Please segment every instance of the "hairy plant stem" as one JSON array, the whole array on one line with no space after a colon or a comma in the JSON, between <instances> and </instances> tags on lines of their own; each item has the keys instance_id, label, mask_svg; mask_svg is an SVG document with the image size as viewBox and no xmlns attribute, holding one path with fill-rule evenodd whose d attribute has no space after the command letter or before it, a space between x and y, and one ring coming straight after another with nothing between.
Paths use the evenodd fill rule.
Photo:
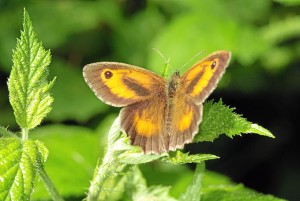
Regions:
<instances>
[{"instance_id":1,"label":"hairy plant stem","mask_svg":"<svg viewBox=\"0 0 300 201\"><path fill-rule=\"evenodd\" d=\"M108 149L102 162L101 164L100 162L95 171L93 179L89 188L89 189L86 200L89 201L94 201L105 200L106 196L101 194L104 192L107 194L111 191L110 190L105 188L104 185L105 187L106 182L111 181L117 177L118 176L118 172L121 172L124 168L128 166L127 164L124 164L117 161L115 157L113 157L117 154L112 150Z\"/></svg>"},{"instance_id":2,"label":"hairy plant stem","mask_svg":"<svg viewBox=\"0 0 300 201\"><path fill-rule=\"evenodd\" d=\"M48 192L52 198L53 200L58 201L64 201L64 200L55 187L53 183L43 167L41 167L38 172L40 176L43 181Z\"/></svg>"}]
</instances>

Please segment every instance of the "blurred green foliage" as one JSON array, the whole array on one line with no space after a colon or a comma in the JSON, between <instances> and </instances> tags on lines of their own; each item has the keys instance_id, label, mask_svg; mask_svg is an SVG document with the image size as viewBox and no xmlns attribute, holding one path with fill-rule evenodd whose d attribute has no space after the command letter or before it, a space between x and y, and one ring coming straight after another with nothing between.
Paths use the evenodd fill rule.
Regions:
<instances>
[{"instance_id":1,"label":"blurred green foliage","mask_svg":"<svg viewBox=\"0 0 300 201\"><path fill-rule=\"evenodd\" d=\"M148 68L158 73L163 69L164 61L152 48L158 49L165 57L169 58L174 72L177 68L182 72L205 54L221 49L226 49L232 51L233 61L221 84L235 91L253 92L267 90L271 90L275 87L266 81L267 76L279 76L286 71L289 65L297 61L300 55L300 42L293 42L300 32L300 19L292 6L298 1L285 1L255 0L247 2L242 0L216 1L177 1L173 0L161 1L31 1L24 2L3 1L0 5L0 71L7 76L12 65L11 58L11 49L15 46L20 26L20 19L22 8L26 7L31 16L38 36L45 47L51 49L53 56L53 60L50 72L58 77L53 93L55 100L49 120L57 122L72 120L80 122L85 122L93 116L106 111L108 107L98 102L83 81L81 74L81 70L84 65L91 62L108 60L125 62ZM7 97L4 92L5 76L1 76L3 80L1 88L0 114L1 122L12 125L11 111L7 107ZM300 88L297 79L298 71L289 78L289 90L296 90ZM190 58L202 51L207 51L191 61Z\"/></svg>"},{"instance_id":2,"label":"blurred green foliage","mask_svg":"<svg viewBox=\"0 0 300 201\"><path fill-rule=\"evenodd\" d=\"M13 113L9 105L6 81L12 65L12 50L16 45L16 39L19 35L22 14L24 6L29 13L38 38L46 49L50 49L52 54L52 62L50 66L51 77L58 76L52 91L54 99L53 108L45 122L52 125L35 130L34 137L44 141L50 152L49 159L46 164L46 168L64 196L80 196L87 188L98 156L104 151L105 135L117 111L99 101L84 82L82 75L82 69L85 64L97 61L116 61L128 63L147 68L161 74L165 62L152 48L158 49L166 58L170 58L170 63L174 72L177 68L183 73L188 67L208 53L221 49L231 50L233 57L232 61L219 87L224 90L239 93L253 93L277 90L283 88L287 91L300 91L300 70L293 67L299 61L300 55L300 18L297 10L300 5L300 0L254 0L250 1L238 0L205 0L201 1L195 0L186 1L182 0L122 1L112 0L90 1L33 1L0 0L0 125L9 125L11 129L16 129ZM188 169L181 167L177 169L167 166L162 182L171 181L174 187L171 191L174 195L179 195L175 188L181 189L186 179L191 177L191 173ZM151 180L160 179L159 175L155 176L146 167L142 170L147 173L151 185ZM62 172L56 177L54 173L59 172L60 165L70 170L66 175ZM269 76L277 79L278 83L268 83ZM95 132L88 130L81 125L97 128ZM191 58L201 51L207 51L191 61ZM60 159L65 156L70 159L67 165ZM73 183L74 187L68 186L64 189L64 182ZM74 176L68 173L72 171L79 180L74 181ZM82 124L73 127L62 123L73 124ZM35 192L37 196L40 191L36 188ZM174 174L182 175L174 179ZM73 178L59 177L63 175L68 176ZM81 185L75 187L76 182ZM75 171L74 167L81 168ZM285 76L288 71L290 76ZM58 180L64 178L63 182Z\"/></svg>"}]
</instances>

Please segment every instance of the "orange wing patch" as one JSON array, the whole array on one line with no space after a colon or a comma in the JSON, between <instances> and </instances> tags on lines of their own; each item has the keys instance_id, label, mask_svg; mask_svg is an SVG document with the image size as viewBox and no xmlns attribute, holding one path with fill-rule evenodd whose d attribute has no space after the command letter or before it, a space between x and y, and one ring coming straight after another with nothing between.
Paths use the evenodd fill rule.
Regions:
<instances>
[{"instance_id":1,"label":"orange wing patch","mask_svg":"<svg viewBox=\"0 0 300 201\"><path fill-rule=\"evenodd\" d=\"M163 125L158 124L157 120L148 117L146 117L150 115L145 112L148 112L149 111L143 111L141 115L140 115L137 113L135 113L134 118L134 123L136 126L135 128L138 135L144 136L148 138L152 136L157 135L160 133L160 127Z\"/></svg>"},{"instance_id":2,"label":"orange wing patch","mask_svg":"<svg viewBox=\"0 0 300 201\"><path fill-rule=\"evenodd\" d=\"M177 128L179 132L183 132L188 129L191 125L193 118L193 111L191 110L186 113L182 114L181 119L181 121L178 121L177 126L176 124L176 128Z\"/></svg>"},{"instance_id":3,"label":"orange wing patch","mask_svg":"<svg viewBox=\"0 0 300 201\"><path fill-rule=\"evenodd\" d=\"M178 148L183 148L184 144L192 141L193 137L198 131L198 125L202 118L202 105L196 105L194 101L189 96L184 95L182 96L177 96L174 98L173 105L170 116L171 118L170 134L169 149L174 150Z\"/></svg>"},{"instance_id":4,"label":"orange wing patch","mask_svg":"<svg viewBox=\"0 0 300 201\"><path fill-rule=\"evenodd\" d=\"M157 94L153 97L147 100L136 103L123 108L120 113L121 121L121 126L122 130L126 132L129 136L133 145L141 146L145 153L161 153L167 150L168 145L167 140L166 127L165 123L166 121L165 117L166 107L166 96L163 96L164 92L161 92L161 94Z\"/></svg>"}]
</instances>

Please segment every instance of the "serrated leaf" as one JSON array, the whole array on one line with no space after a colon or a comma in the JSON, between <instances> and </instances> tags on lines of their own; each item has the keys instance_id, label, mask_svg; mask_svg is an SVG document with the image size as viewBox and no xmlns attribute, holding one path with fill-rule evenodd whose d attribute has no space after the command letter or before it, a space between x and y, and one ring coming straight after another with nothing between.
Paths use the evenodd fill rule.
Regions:
<instances>
[{"instance_id":1,"label":"serrated leaf","mask_svg":"<svg viewBox=\"0 0 300 201\"><path fill-rule=\"evenodd\" d=\"M55 79L48 83L47 80L48 72L47 67L50 63L50 51L47 51L43 48L41 43L37 41L28 13L24 10L23 30L20 39L18 39L16 48L13 52L13 67L8 82L9 96L10 102L13 108L16 120L20 127L24 129L31 129L40 124L42 120L51 110L50 106L54 99L50 96L49 91L53 84Z\"/></svg>"},{"instance_id":2,"label":"serrated leaf","mask_svg":"<svg viewBox=\"0 0 300 201\"><path fill-rule=\"evenodd\" d=\"M17 135L10 131L8 129L1 126L0 127L0 137L17 137Z\"/></svg>"},{"instance_id":3,"label":"serrated leaf","mask_svg":"<svg viewBox=\"0 0 300 201\"><path fill-rule=\"evenodd\" d=\"M197 154L189 155L188 153L184 153L180 151L176 151L175 154L170 154L169 157L168 157L161 159L165 162L171 163L175 165L181 164L192 163L201 163L207 160L210 160L219 158L220 157L210 154Z\"/></svg>"},{"instance_id":4,"label":"serrated leaf","mask_svg":"<svg viewBox=\"0 0 300 201\"><path fill-rule=\"evenodd\" d=\"M38 167L42 166L43 153L40 153L39 150L40 143L32 140L27 140L23 142L17 138L2 138L0 141L0 179L1 183L0 188L0 200L29 200L33 188L33 184L36 174Z\"/></svg>"},{"instance_id":5,"label":"serrated leaf","mask_svg":"<svg viewBox=\"0 0 300 201\"><path fill-rule=\"evenodd\" d=\"M212 141L217 138L221 134L225 134L231 138L235 135L239 135L243 133L252 133L274 138L271 132L264 128L256 124L251 123L244 118L237 114L233 112L234 108L230 108L224 105L221 100L216 103L209 101L204 104L203 115L203 120L200 125L199 132L195 137L193 141L195 142L204 141Z\"/></svg>"},{"instance_id":6,"label":"serrated leaf","mask_svg":"<svg viewBox=\"0 0 300 201\"><path fill-rule=\"evenodd\" d=\"M118 156L119 161L126 164L141 164L150 162L158 159L163 157L163 155L155 154L145 154L141 152L132 152L128 151L123 153Z\"/></svg>"}]
</instances>

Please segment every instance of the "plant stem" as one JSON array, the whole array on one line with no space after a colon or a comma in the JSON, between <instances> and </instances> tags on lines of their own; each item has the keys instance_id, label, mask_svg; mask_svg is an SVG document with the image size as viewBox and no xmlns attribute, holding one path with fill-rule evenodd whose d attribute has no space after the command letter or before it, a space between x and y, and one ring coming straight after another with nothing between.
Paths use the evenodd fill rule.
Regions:
<instances>
[{"instance_id":1,"label":"plant stem","mask_svg":"<svg viewBox=\"0 0 300 201\"><path fill-rule=\"evenodd\" d=\"M22 128L22 140L24 141L28 139L28 135L29 129L25 128Z\"/></svg>"},{"instance_id":2,"label":"plant stem","mask_svg":"<svg viewBox=\"0 0 300 201\"><path fill-rule=\"evenodd\" d=\"M199 201L201 200L201 196L202 180L204 174L205 168L205 163L203 162L197 164L194 175L192 181L184 193L180 196L179 200L182 201L188 200L191 201Z\"/></svg>"},{"instance_id":3,"label":"plant stem","mask_svg":"<svg viewBox=\"0 0 300 201\"><path fill-rule=\"evenodd\" d=\"M43 181L48 192L49 193L53 200L58 201L64 201L64 200L57 190L50 178L46 172L44 168L45 167L41 167L38 172Z\"/></svg>"},{"instance_id":4,"label":"plant stem","mask_svg":"<svg viewBox=\"0 0 300 201\"><path fill-rule=\"evenodd\" d=\"M120 163L116 161L113 155L114 155L112 151L108 149L104 158L101 164L99 164L95 171L94 176L94 177L89 188L89 189L86 201L96 201L101 200L103 199L99 198L100 194L104 191L103 188L106 182L113 179L118 175L116 174L117 170L120 171L120 167L122 170L126 165ZM109 192L107 188L105 192Z\"/></svg>"}]
</instances>

